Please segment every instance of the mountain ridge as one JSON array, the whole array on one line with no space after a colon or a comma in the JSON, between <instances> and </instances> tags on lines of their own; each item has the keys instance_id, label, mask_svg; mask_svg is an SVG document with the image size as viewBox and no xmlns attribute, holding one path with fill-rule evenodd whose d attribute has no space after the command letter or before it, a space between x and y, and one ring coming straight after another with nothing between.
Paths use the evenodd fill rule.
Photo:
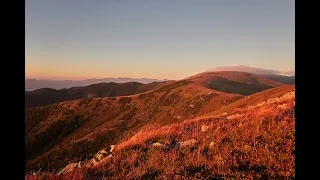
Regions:
<instances>
[{"instance_id":1,"label":"mountain ridge","mask_svg":"<svg viewBox=\"0 0 320 180\"><path fill-rule=\"evenodd\" d=\"M59 89L68 88L82 86L87 86L93 84L107 82L105 83L112 82L119 83L134 82L138 82L144 84L146 84L154 82L159 82L168 81L166 80L153 79L145 78L134 78L120 77L118 78L97 78L81 80L49 80L33 79L29 78L25 79L25 89L28 90L33 90L41 88L51 88L61 90Z\"/></svg>"}]
</instances>

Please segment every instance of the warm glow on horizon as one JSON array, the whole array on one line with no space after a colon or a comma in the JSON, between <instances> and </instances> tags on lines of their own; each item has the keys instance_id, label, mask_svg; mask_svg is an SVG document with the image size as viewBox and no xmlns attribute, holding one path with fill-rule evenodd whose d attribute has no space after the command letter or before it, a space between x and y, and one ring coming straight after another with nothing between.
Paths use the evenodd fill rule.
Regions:
<instances>
[{"instance_id":1,"label":"warm glow on horizon","mask_svg":"<svg viewBox=\"0 0 320 180\"><path fill-rule=\"evenodd\" d=\"M26 78L49 79L85 79L115 77L169 79L178 80L221 66L231 66L244 65L253 67L283 71L295 71L294 53L295 49L294 22L294 1L200 1L176 1L146 1L135 3L113 1L97 2L87 1L83 2L73 1L30 1L26 2L25 41L26 62L25 72Z\"/></svg>"}]
</instances>

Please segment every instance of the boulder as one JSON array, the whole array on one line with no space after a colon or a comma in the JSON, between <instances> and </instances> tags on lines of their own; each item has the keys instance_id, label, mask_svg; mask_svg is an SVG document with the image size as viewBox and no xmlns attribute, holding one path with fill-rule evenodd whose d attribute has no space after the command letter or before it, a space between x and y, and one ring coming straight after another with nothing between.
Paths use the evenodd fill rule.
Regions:
<instances>
[{"instance_id":1,"label":"boulder","mask_svg":"<svg viewBox=\"0 0 320 180\"><path fill-rule=\"evenodd\" d=\"M58 176L60 174L64 174L68 172L70 172L77 168L78 167L78 163L71 163L66 166L60 171L59 170Z\"/></svg>"},{"instance_id":2,"label":"boulder","mask_svg":"<svg viewBox=\"0 0 320 180\"><path fill-rule=\"evenodd\" d=\"M206 125L202 125L201 130L202 132L206 132L209 128L210 127Z\"/></svg>"},{"instance_id":3,"label":"boulder","mask_svg":"<svg viewBox=\"0 0 320 180\"><path fill-rule=\"evenodd\" d=\"M195 146L195 145L197 141L194 139L190 139L192 140L188 140L183 142L179 142L177 143L178 147L188 147L186 146L191 147Z\"/></svg>"}]
</instances>

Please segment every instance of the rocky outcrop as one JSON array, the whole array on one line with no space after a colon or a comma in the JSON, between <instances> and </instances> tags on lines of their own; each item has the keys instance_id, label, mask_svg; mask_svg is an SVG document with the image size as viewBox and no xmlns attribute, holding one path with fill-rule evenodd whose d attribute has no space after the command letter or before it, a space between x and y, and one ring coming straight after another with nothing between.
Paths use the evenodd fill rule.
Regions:
<instances>
[{"instance_id":1,"label":"rocky outcrop","mask_svg":"<svg viewBox=\"0 0 320 180\"><path fill-rule=\"evenodd\" d=\"M93 158L87 161L80 161L76 163L73 163L69 164L62 169L62 170L58 172L58 174L62 174L73 171L78 168L82 168L85 167L89 168L94 167L102 163L104 163L110 161L110 160L115 157L112 154L112 152L114 152L116 146L115 145L111 145L109 148L105 148L97 152L99 153L95 154Z\"/></svg>"},{"instance_id":2,"label":"rocky outcrop","mask_svg":"<svg viewBox=\"0 0 320 180\"><path fill-rule=\"evenodd\" d=\"M98 159L96 160L100 160L99 161L107 156L107 154L105 153L100 153L98 154L94 157Z\"/></svg>"},{"instance_id":3,"label":"rocky outcrop","mask_svg":"<svg viewBox=\"0 0 320 180\"><path fill-rule=\"evenodd\" d=\"M102 164L108 162L113 158L115 157L111 154L101 160L100 162L99 160L99 164Z\"/></svg>"}]
</instances>

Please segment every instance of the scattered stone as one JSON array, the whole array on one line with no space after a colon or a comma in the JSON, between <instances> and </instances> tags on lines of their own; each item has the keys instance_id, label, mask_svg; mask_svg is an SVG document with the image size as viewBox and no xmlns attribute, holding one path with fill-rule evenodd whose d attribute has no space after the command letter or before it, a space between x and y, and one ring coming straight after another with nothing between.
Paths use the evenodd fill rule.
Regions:
<instances>
[{"instance_id":1,"label":"scattered stone","mask_svg":"<svg viewBox=\"0 0 320 180\"><path fill-rule=\"evenodd\" d=\"M115 145L111 145L109 152L113 152L115 148Z\"/></svg>"},{"instance_id":2,"label":"scattered stone","mask_svg":"<svg viewBox=\"0 0 320 180\"><path fill-rule=\"evenodd\" d=\"M191 147L195 146L195 145L197 141L194 139L190 139L192 140L188 140L183 142L179 142L177 143L178 147L184 147L188 146Z\"/></svg>"},{"instance_id":3,"label":"scattered stone","mask_svg":"<svg viewBox=\"0 0 320 180\"><path fill-rule=\"evenodd\" d=\"M99 154L108 154L108 152L104 149L103 149L99 151Z\"/></svg>"},{"instance_id":4,"label":"scattered stone","mask_svg":"<svg viewBox=\"0 0 320 180\"><path fill-rule=\"evenodd\" d=\"M69 164L62 169L58 174L59 175L60 174L64 174L68 172L70 172L77 168L78 167L78 163L71 163Z\"/></svg>"},{"instance_id":5,"label":"scattered stone","mask_svg":"<svg viewBox=\"0 0 320 180\"><path fill-rule=\"evenodd\" d=\"M256 105L256 106L260 107L266 104L267 103L269 103L273 101L269 99L267 102L265 101L262 102Z\"/></svg>"},{"instance_id":6,"label":"scattered stone","mask_svg":"<svg viewBox=\"0 0 320 180\"><path fill-rule=\"evenodd\" d=\"M235 115L231 115L227 117L228 120L231 119L239 118L243 115L239 114L233 114Z\"/></svg>"},{"instance_id":7,"label":"scattered stone","mask_svg":"<svg viewBox=\"0 0 320 180\"><path fill-rule=\"evenodd\" d=\"M215 145L214 141L213 141L209 144L210 148L214 147L214 143Z\"/></svg>"},{"instance_id":8,"label":"scattered stone","mask_svg":"<svg viewBox=\"0 0 320 180\"><path fill-rule=\"evenodd\" d=\"M206 132L209 128L210 127L206 125L202 125L201 130L202 132Z\"/></svg>"},{"instance_id":9,"label":"scattered stone","mask_svg":"<svg viewBox=\"0 0 320 180\"><path fill-rule=\"evenodd\" d=\"M285 104L280 104L282 105L278 105L277 108L283 109L287 109L287 105Z\"/></svg>"},{"instance_id":10,"label":"scattered stone","mask_svg":"<svg viewBox=\"0 0 320 180\"><path fill-rule=\"evenodd\" d=\"M105 163L112 159L113 158L115 157L111 154L101 160L99 163Z\"/></svg>"},{"instance_id":11,"label":"scattered stone","mask_svg":"<svg viewBox=\"0 0 320 180\"><path fill-rule=\"evenodd\" d=\"M89 162L85 164L84 167L89 168L91 168L93 166L92 162Z\"/></svg>"},{"instance_id":12,"label":"scattered stone","mask_svg":"<svg viewBox=\"0 0 320 180\"><path fill-rule=\"evenodd\" d=\"M99 161L107 156L107 154L103 153L102 154L98 154L95 156Z\"/></svg>"},{"instance_id":13,"label":"scattered stone","mask_svg":"<svg viewBox=\"0 0 320 180\"><path fill-rule=\"evenodd\" d=\"M78 164L77 168L82 168L82 165L85 163L83 161L79 161Z\"/></svg>"},{"instance_id":14,"label":"scattered stone","mask_svg":"<svg viewBox=\"0 0 320 180\"><path fill-rule=\"evenodd\" d=\"M157 142L155 143L153 143L152 146L155 147L163 147L165 145L163 143Z\"/></svg>"},{"instance_id":15,"label":"scattered stone","mask_svg":"<svg viewBox=\"0 0 320 180\"><path fill-rule=\"evenodd\" d=\"M92 157L91 162L93 165L94 166L95 166L99 163L98 162L94 157L93 159Z\"/></svg>"}]
</instances>

